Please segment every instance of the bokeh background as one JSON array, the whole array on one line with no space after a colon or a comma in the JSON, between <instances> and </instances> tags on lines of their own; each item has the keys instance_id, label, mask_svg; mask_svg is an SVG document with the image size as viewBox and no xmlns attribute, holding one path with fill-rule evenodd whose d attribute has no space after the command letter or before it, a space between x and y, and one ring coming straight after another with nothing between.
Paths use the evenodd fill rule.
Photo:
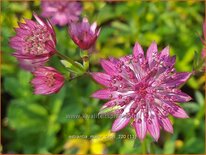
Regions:
<instances>
[{"instance_id":1,"label":"bokeh background","mask_svg":"<svg viewBox=\"0 0 206 155\"><path fill-rule=\"evenodd\" d=\"M114 153L128 154L133 153L141 153L144 149L138 139L134 139L135 133L133 129L129 126L115 134L110 132L111 126L114 119L105 118L101 119L96 118L86 119L82 117L75 119L68 118L69 115L97 115L101 106L104 102L90 97L91 93L100 88L100 86L91 80L90 76L84 76L66 83L62 90L57 94L48 96L34 95L29 81L33 78L30 73L20 69L15 58L11 56L13 51L8 44L9 37L15 35L13 27L17 27L17 22L23 20L23 17L31 19L33 10L41 15L40 1L28 2L16 2L2 1L1 24L1 55L2 59L1 66L1 78L2 88L1 95L2 99L1 120L2 137L1 150L4 153L72 153L83 154L90 153L101 154L105 153L109 154ZM117 57L123 56L132 52L133 46L136 40L146 49L153 40L157 42L160 50L169 44L171 55L177 55L177 62L175 66L178 71L192 71L194 67L195 51L199 56L203 46L199 38L202 34L202 25L204 17L204 2L199 2L195 1L175 2L147 2L82 2L83 8L82 16L88 17L91 22L96 21L101 28L101 32L96 44L96 53L91 56L90 71L101 71L99 64L99 59L112 56ZM161 131L161 136L159 142L153 142L150 136L147 136L147 152L152 153L170 154L179 153L205 153L205 128L204 79L203 72L199 71L182 87L182 90L192 96L193 100L188 103L181 104L189 114L190 119L175 119L171 117L171 120L174 126L174 135ZM72 41L67 33L67 27L55 27L57 38L57 49L62 53L80 61L79 52L76 46ZM48 64L58 69L64 71L63 67L56 56ZM73 136L79 136L77 139Z\"/></svg>"}]
</instances>

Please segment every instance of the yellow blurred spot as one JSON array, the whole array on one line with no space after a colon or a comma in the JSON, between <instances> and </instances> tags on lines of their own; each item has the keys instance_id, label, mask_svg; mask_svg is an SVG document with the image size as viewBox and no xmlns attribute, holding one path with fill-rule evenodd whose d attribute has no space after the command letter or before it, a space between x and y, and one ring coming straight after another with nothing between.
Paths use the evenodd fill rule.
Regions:
<instances>
[{"instance_id":1,"label":"yellow blurred spot","mask_svg":"<svg viewBox=\"0 0 206 155\"><path fill-rule=\"evenodd\" d=\"M11 27L16 27L14 28L18 27L18 20L16 16L14 14L11 18L11 21L13 26Z\"/></svg>"},{"instance_id":2,"label":"yellow blurred spot","mask_svg":"<svg viewBox=\"0 0 206 155\"><path fill-rule=\"evenodd\" d=\"M24 18L31 19L32 17L32 12L30 10L26 10L25 12L24 10L23 16Z\"/></svg>"},{"instance_id":3,"label":"yellow blurred spot","mask_svg":"<svg viewBox=\"0 0 206 155\"><path fill-rule=\"evenodd\" d=\"M99 142L103 142L112 141L115 137L115 133L113 133L110 131L106 131L104 132L103 132L99 134L92 138L92 142L98 143Z\"/></svg>"},{"instance_id":4,"label":"yellow blurred spot","mask_svg":"<svg viewBox=\"0 0 206 155\"><path fill-rule=\"evenodd\" d=\"M198 1L195 0L190 0L186 2L190 5L194 5L193 4Z\"/></svg>"},{"instance_id":5,"label":"yellow blurred spot","mask_svg":"<svg viewBox=\"0 0 206 155\"><path fill-rule=\"evenodd\" d=\"M200 121L197 119L194 120L194 125L197 126L201 125L200 124Z\"/></svg>"},{"instance_id":6,"label":"yellow blurred spot","mask_svg":"<svg viewBox=\"0 0 206 155\"><path fill-rule=\"evenodd\" d=\"M204 84L204 83L206 79L206 75L201 76L198 80L198 84L200 85Z\"/></svg>"},{"instance_id":7,"label":"yellow blurred spot","mask_svg":"<svg viewBox=\"0 0 206 155\"><path fill-rule=\"evenodd\" d=\"M80 139L73 139L67 140L69 141L65 143L64 148L66 151L69 150L77 148L77 152L74 154L87 154L87 153L89 149L90 144L88 143L90 143L89 140L85 139L84 139L78 138Z\"/></svg>"},{"instance_id":8,"label":"yellow blurred spot","mask_svg":"<svg viewBox=\"0 0 206 155\"><path fill-rule=\"evenodd\" d=\"M64 150L68 153L68 151L74 150L78 150L74 153L77 154L87 154L89 150L92 154L104 154L107 148L105 143L108 142L112 142L115 137L115 133L113 133L109 131L104 131L99 134L95 135L92 135L89 137L91 140L81 138L75 139L70 139L66 142L64 146Z\"/></svg>"},{"instance_id":9,"label":"yellow blurred spot","mask_svg":"<svg viewBox=\"0 0 206 155\"><path fill-rule=\"evenodd\" d=\"M92 154L103 154L106 148L105 144L104 144L100 142L93 142L92 141L90 150Z\"/></svg>"},{"instance_id":10,"label":"yellow blurred spot","mask_svg":"<svg viewBox=\"0 0 206 155\"><path fill-rule=\"evenodd\" d=\"M178 149L180 149L183 145L184 144L182 140L176 140L175 143L175 147Z\"/></svg>"},{"instance_id":11,"label":"yellow blurred spot","mask_svg":"<svg viewBox=\"0 0 206 155\"><path fill-rule=\"evenodd\" d=\"M40 0L34 0L34 4L35 6L39 6L40 4Z\"/></svg>"},{"instance_id":12,"label":"yellow blurred spot","mask_svg":"<svg viewBox=\"0 0 206 155\"><path fill-rule=\"evenodd\" d=\"M83 124L85 120L83 118L79 118L78 120L77 118L77 124Z\"/></svg>"},{"instance_id":13,"label":"yellow blurred spot","mask_svg":"<svg viewBox=\"0 0 206 155\"><path fill-rule=\"evenodd\" d=\"M150 22L153 21L154 17L154 15L150 13L149 12L146 16L146 20Z\"/></svg>"},{"instance_id":14,"label":"yellow blurred spot","mask_svg":"<svg viewBox=\"0 0 206 155\"><path fill-rule=\"evenodd\" d=\"M93 12L95 8L93 3L83 3L84 5L84 10L86 11Z\"/></svg>"}]
</instances>

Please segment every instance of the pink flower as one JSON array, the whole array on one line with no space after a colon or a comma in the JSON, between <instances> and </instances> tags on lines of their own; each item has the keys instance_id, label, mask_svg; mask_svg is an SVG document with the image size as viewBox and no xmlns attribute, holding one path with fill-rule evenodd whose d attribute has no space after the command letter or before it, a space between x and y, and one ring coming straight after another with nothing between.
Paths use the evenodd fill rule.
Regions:
<instances>
[{"instance_id":1,"label":"pink flower","mask_svg":"<svg viewBox=\"0 0 206 155\"><path fill-rule=\"evenodd\" d=\"M82 7L80 3L78 2L60 1L60 0L58 1L42 1L41 5L42 9L42 15L43 17L47 17L51 18L51 23L54 25L58 25L63 26L72 22L75 22L79 20L79 17L82 11Z\"/></svg>"},{"instance_id":2,"label":"pink flower","mask_svg":"<svg viewBox=\"0 0 206 155\"><path fill-rule=\"evenodd\" d=\"M191 74L186 72L176 72L174 68L175 61L175 57L169 57L169 47L164 48L159 54L155 41L150 46L147 51L146 57L144 56L144 52L141 46L137 42L135 45L133 51L133 55L126 56L119 59L111 58L108 60L102 60L101 64L105 72L101 72L91 73L94 80L106 87L105 89L99 90L92 95L95 98L111 100L109 101L102 106L101 111L107 111L111 110L119 117L113 122L112 131L114 132L118 131L125 127L130 121L137 132L136 133L140 140L144 140L147 130L156 141L159 139L160 133L160 127L168 132L173 133L173 128L168 116L169 114L179 118L189 118L186 113L177 103L190 101L191 97L179 90L179 86L188 80Z\"/></svg>"},{"instance_id":3,"label":"pink flower","mask_svg":"<svg viewBox=\"0 0 206 155\"><path fill-rule=\"evenodd\" d=\"M51 67L40 67L42 68L37 68L33 73L33 74L35 77L31 82L33 85L35 90L34 91L35 94L42 94L49 95L47 94L57 93L61 88L64 84L64 79L63 75L62 75L53 68Z\"/></svg>"},{"instance_id":4,"label":"pink flower","mask_svg":"<svg viewBox=\"0 0 206 155\"><path fill-rule=\"evenodd\" d=\"M36 22L26 19L25 20L26 23L19 23L19 28L15 29L17 34L13 37L10 40L10 46L14 49L16 50L16 52L12 54L16 57L20 64L20 66L27 70L33 71L36 67L43 66L48 59L55 53L56 42L56 38L55 33L49 21L45 22L41 19L35 14L34 15Z\"/></svg>"},{"instance_id":5,"label":"pink flower","mask_svg":"<svg viewBox=\"0 0 206 155\"><path fill-rule=\"evenodd\" d=\"M72 39L81 49L85 50L91 48L92 46L95 42L100 32L100 30L101 29L97 28L97 25L95 21L90 27L90 25L87 18L83 18L83 21L80 23L71 23L69 27L69 33Z\"/></svg>"}]
</instances>

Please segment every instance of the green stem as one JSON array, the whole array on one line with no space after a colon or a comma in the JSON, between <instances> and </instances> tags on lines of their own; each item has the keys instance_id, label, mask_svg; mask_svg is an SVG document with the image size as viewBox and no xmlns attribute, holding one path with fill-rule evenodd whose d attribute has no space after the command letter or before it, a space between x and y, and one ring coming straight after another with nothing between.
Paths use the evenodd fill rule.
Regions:
<instances>
[{"instance_id":1,"label":"green stem","mask_svg":"<svg viewBox=\"0 0 206 155\"><path fill-rule=\"evenodd\" d=\"M142 150L142 154L147 154L147 142L146 137L141 143Z\"/></svg>"},{"instance_id":2,"label":"green stem","mask_svg":"<svg viewBox=\"0 0 206 155\"><path fill-rule=\"evenodd\" d=\"M86 51L82 51L80 48L80 57L82 58L83 64L85 71L87 71L89 67L89 59L88 52Z\"/></svg>"},{"instance_id":3,"label":"green stem","mask_svg":"<svg viewBox=\"0 0 206 155\"><path fill-rule=\"evenodd\" d=\"M58 56L63 59L67 61L72 64L75 68L77 68L82 71L84 71L84 68L83 68L76 63L74 62L76 61L74 61L70 58L62 54L57 51L56 52L57 56Z\"/></svg>"}]
</instances>

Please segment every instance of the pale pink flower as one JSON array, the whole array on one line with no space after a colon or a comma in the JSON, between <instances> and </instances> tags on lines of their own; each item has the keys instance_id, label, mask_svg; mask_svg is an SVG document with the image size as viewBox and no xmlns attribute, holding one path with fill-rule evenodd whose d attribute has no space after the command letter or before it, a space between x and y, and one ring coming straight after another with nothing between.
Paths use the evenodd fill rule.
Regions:
<instances>
[{"instance_id":1,"label":"pale pink flower","mask_svg":"<svg viewBox=\"0 0 206 155\"><path fill-rule=\"evenodd\" d=\"M144 56L144 52L141 46L137 42L135 45L133 51L133 55L126 56L119 59L111 58L108 60L102 60L101 64L105 72L101 72L91 73L92 77L99 83L106 87L105 89L99 90L92 95L95 98L110 100L101 107L101 112L113 110L111 111L119 117L114 122L112 128L113 133L123 128L130 122L135 129L136 133L140 140L144 139L147 132L157 141L160 135L160 128L172 133L173 133L173 128L168 116L169 114L179 118L188 118L186 112L176 103L187 102L192 98L180 90L179 91L179 86L188 80L191 74L187 72L176 72L174 68L175 61L175 57L169 57L169 47L164 48L159 54L155 41L150 46L147 51L146 57Z\"/></svg>"},{"instance_id":2,"label":"pale pink flower","mask_svg":"<svg viewBox=\"0 0 206 155\"><path fill-rule=\"evenodd\" d=\"M96 40L99 35L100 31L100 28L97 28L97 25L95 21L91 26L89 23L87 18L83 18L82 22L80 23L71 23L68 30L70 35L72 39L81 49L85 50L91 48L94 44Z\"/></svg>"},{"instance_id":3,"label":"pale pink flower","mask_svg":"<svg viewBox=\"0 0 206 155\"><path fill-rule=\"evenodd\" d=\"M45 17L50 18L53 25L57 25L64 26L72 22L77 22L82 11L82 7L80 2L74 2L76 1L71 2L71 1L56 0L54 1L43 1L41 2L42 12L42 16Z\"/></svg>"},{"instance_id":4,"label":"pale pink flower","mask_svg":"<svg viewBox=\"0 0 206 155\"><path fill-rule=\"evenodd\" d=\"M42 94L46 95L56 93L59 91L64 84L64 76L60 74L57 70L51 67L39 67L41 68L37 68L34 72L32 72L35 77L34 78L31 82L33 85L34 89L34 93L37 94Z\"/></svg>"},{"instance_id":5,"label":"pale pink flower","mask_svg":"<svg viewBox=\"0 0 206 155\"><path fill-rule=\"evenodd\" d=\"M44 21L35 14L34 15L36 22L28 19L24 19L26 23L19 23L19 28L15 29L17 34L9 40L10 46L16 51L12 54L16 57L20 64L20 66L27 70L33 71L36 67L43 66L48 60L55 52L56 42L56 38L55 33L49 21L44 22Z\"/></svg>"}]
</instances>

